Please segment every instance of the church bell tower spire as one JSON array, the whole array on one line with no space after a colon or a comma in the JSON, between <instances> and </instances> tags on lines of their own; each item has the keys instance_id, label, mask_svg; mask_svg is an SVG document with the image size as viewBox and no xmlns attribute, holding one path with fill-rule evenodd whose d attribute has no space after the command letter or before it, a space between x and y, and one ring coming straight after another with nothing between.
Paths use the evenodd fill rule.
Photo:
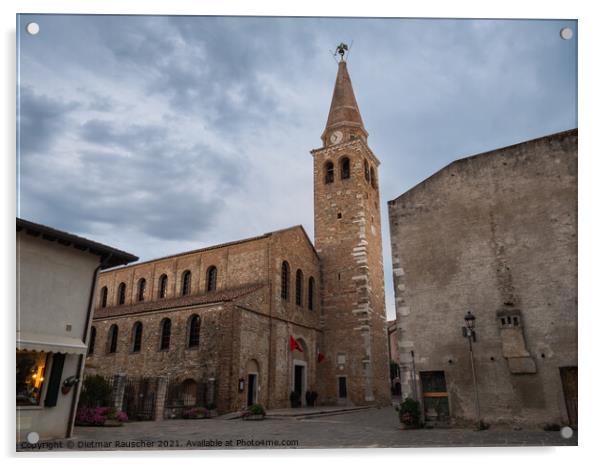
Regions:
<instances>
[{"instance_id":1,"label":"church bell tower spire","mask_svg":"<svg viewBox=\"0 0 602 466\"><path fill-rule=\"evenodd\" d=\"M311 152L314 160L314 210L315 246L321 260L321 280L323 340L320 347L326 358L318 366L319 390L327 403L390 404L389 370L385 307L378 169L380 162L367 145L367 136L344 58L346 46L342 43L336 50L341 55L331 104L325 129L322 135L323 146Z\"/></svg>"}]
</instances>

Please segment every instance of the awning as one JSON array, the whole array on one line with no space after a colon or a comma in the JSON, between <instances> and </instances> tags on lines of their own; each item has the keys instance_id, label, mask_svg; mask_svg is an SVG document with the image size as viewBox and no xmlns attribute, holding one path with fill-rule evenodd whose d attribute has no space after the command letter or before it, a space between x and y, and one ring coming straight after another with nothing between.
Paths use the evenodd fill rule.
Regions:
<instances>
[{"instance_id":1,"label":"awning","mask_svg":"<svg viewBox=\"0 0 602 466\"><path fill-rule=\"evenodd\" d=\"M81 339L76 338L29 332L17 332L16 346L18 350L25 350L43 352L81 354L87 353L87 347Z\"/></svg>"}]
</instances>

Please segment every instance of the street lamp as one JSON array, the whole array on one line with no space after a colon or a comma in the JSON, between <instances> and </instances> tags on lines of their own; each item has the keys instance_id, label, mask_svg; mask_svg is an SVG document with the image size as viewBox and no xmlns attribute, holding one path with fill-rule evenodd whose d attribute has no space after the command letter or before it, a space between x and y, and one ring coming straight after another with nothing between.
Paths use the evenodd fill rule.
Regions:
<instances>
[{"instance_id":1,"label":"street lamp","mask_svg":"<svg viewBox=\"0 0 602 466\"><path fill-rule=\"evenodd\" d=\"M469 346L469 350L472 374L474 390L475 410L478 424L481 420L477 381L473 353L473 342L476 342L475 322L476 318L469 310L464 317L465 325L462 329L463 336L468 339Z\"/></svg>"}]
</instances>

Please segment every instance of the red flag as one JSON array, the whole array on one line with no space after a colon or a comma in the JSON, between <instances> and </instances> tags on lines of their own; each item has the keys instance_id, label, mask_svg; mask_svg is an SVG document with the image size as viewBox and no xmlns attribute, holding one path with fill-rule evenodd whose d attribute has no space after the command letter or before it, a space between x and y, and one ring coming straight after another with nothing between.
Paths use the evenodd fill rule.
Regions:
<instances>
[{"instance_id":1,"label":"red flag","mask_svg":"<svg viewBox=\"0 0 602 466\"><path fill-rule=\"evenodd\" d=\"M301 352L303 352L303 350L300 344L295 340L293 336L290 336L289 339L289 345L290 351L298 350Z\"/></svg>"},{"instance_id":2,"label":"red flag","mask_svg":"<svg viewBox=\"0 0 602 466\"><path fill-rule=\"evenodd\" d=\"M322 362L325 358L325 355L318 350L317 357L317 361L318 363Z\"/></svg>"}]
</instances>

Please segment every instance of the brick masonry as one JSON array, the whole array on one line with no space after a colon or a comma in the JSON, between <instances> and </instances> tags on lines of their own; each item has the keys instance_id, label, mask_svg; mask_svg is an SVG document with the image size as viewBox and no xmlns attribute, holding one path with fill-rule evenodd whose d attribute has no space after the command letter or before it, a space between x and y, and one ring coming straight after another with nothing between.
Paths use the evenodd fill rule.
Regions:
<instances>
[{"instance_id":1,"label":"brick masonry","mask_svg":"<svg viewBox=\"0 0 602 466\"><path fill-rule=\"evenodd\" d=\"M246 392L238 392L238 379L246 379L249 366L258 368L257 401L269 407L288 407L292 376L291 352L288 347L288 338L292 335L307 347L307 377L310 384L315 384L315 350L320 332L319 325L320 301L318 293L319 260L302 227L294 227L230 245L224 245L169 257L100 273L97 289L97 307L93 323L96 333L94 353L87 356L87 372L108 375L123 373L134 376L167 376L172 380L183 381L189 378L199 381L215 378L218 410L224 412L242 409L246 404ZM280 272L283 259L288 261L292 271L302 270L304 277L304 294L301 307L294 303L294 273L291 278L289 301L282 300ZM199 347L187 348L190 317L196 314L202 319ZM217 291L205 292L205 270L216 263L218 268ZM171 319L171 342L168 350L160 350L161 321L166 318ZM180 276L189 269L193 276L191 295L182 297ZM142 349L133 353L133 329L136 322L143 324ZM314 311L307 308L307 284L310 276L316 280ZM109 353L109 329L114 323L119 327L117 353ZM165 272L171 284L166 298L160 299L158 277ZM136 285L141 277L147 280L145 300L137 303ZM115 305L117 289L122 282L126 284L127 298L125 305ZM108 289L108 295L114 297L105 308L101 308L100 292L105 285Z\"/></svg>"},{"instance_id":2,"label":"brick masonry","mask_svg":"<svg viewBox=\"0 0 602 466\"><path fill-rule=\"evenodd\" d=\"M240 241L183 253L101 273L98 282L97 307L93 323L96 334L95 351L87 357L87 372L168 377L171 381L182 382L190 378L203 382L215 378L217 409L222 412L243 409L247 404L247 392L238 389L241 379L248 383L250 374L257 375L256 401L270 408L287 407L296 380L301 382L301 401L305 403L305 390L316 390L319 403L386 404L390 399L378 180L378 161L367 145L366 136L344 61L339 67L331 109L323 139L324 147L312 152L314 159L315 249L303 228L299 226ZM327 159L339 166L343 157L349 158L349 177L341 180L338 174L330 185L324 184L324 164ZM196 314L201 318L200 345L194 348L187 347L190 318ZM160 350L161 323L166 317L172 320L170 350ZM119 325L118 352L110 354L108 344L111 325ZM143 325L142 349L133 353L133 329L138 321ZM282 271L285 260L290 266L288 298L282 298ZM208 269L217 268L217 288L208 292ZM296 275L302 274L301 303L296 300ZM347 397L339 397L339 379L346 376ZM314 280L313 309L309 309L309 278ZM304 351L291 351L288 345L292 336ZM160 297L162 275L167 276L166 296ZM190 293L184 293L184 277L190 273ZM120 284L125 287L125 301L119 305ZM143 300L139 300L141 279L146 283ZM335 131L340 138L334 143L331 137ZM324 355L324 361L318 362L318 351ZM105 288L107 300L104 308L102 299Z\"/></svg>"},{"instance_id":3,"label":"brick masonry","mask_svg":"<svg viewBox=\"0 0 602 466\"><path fill-rule=\"evenodd\" d=\"M559 368L577 366L577 130L560 133L456 161L389 203L389 211L400 360L404 395L414 395L413 363L415 367L417 392L420 398L420 371L444 371L452 417L456 420L475 420L473 388L467 342L461 333L464 315L468 309L476 315L477 339L474 349L482 417L487 421L535 424L569 422Z\"/></svg>"}]
</instances>

